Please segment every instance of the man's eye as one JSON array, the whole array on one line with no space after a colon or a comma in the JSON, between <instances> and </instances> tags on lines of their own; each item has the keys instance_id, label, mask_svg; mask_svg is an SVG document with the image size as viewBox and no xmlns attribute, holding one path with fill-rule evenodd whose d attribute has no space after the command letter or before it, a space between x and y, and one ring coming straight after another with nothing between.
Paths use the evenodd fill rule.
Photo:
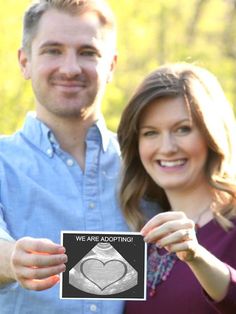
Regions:
<instances>
[{"instance_id":1,"label":"man's eye","mask_svg":"<svg viewBox=\"0 0 236 314\"><path fill-rule=\"evenodd\" d=\"M98 54L96 51L92 50L85 50L80 53L82 56L94 57L95 55L95 57L99 55Z\"/></svg>"},{"instance_id":2,"label":"man's eye","mask_svg":"<svg viewBox=\"0 0 236 314\"><path fill-rule=\"evenodd\" d=\"M55 55L60 55L61 53L62 52L58 49L52 48L48 49L47 49L43 51L44 54Z\"/></svg>"}]
</instances>

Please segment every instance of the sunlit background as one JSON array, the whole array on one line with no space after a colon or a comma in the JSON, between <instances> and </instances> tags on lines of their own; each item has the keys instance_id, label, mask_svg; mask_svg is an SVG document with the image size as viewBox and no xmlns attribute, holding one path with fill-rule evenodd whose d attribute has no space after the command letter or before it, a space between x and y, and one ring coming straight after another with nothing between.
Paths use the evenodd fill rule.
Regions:
<instances>
[{"instance_id":1,"label":"sunlit background","mask_svg":"<svg viewBox=\"0 0 236 314\"><path fill-rule=\"evenodd\" d=\"M143 76L161 64L168 62L183 61L193 62L209 69L216 75L223 86L228 97L235 108L236 102L236 0L149 0L145 1L135 0L108 0L117 16L118 30L118 47L119 55L118 64L113 81L109 86L103 104L103 110L108 125L112 130L116 130L121 111L136 86ZM25 8L32 2L28 0L9 0L0 2L0 107L0 134L8 134L16 130L22 125L26 112L34 109L34 102L29 81L25 82L20 73L17 60L17 50L20 45L22 25L22 19Z\"/></svg>"}]
</instances>

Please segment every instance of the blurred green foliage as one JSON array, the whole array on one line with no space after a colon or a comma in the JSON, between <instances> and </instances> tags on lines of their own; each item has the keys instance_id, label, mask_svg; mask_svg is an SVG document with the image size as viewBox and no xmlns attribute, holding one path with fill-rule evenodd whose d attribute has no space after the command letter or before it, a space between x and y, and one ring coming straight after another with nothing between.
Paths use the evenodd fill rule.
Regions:
<instances>
[{"instance_id":1,"label":"blurred green foliage","mask_svg":"<svg viewBox=\"0 0 236 314\"><path fill-rule=\"evenodd\" d=\"M118 63L113 81L109 86L103 104L103 111L109 127L115 131L119 120L120 114L122 110L137 84L146 74L161 64L168 62L184 61L193 62L207 68L216 74L224 88L229 99L234 106L236 101L236 0L150 0L146 1L134 0L108 0L113 8L117 18L118 30ZM20 46L23 14L26 7L30 4L30 0L9 0L0 3L0 93L1 97L0 134L10 134L21 126L27 111L34 110L34 101L31 89L30 82L25 82L21 75L17 60L17 50Z\"/></svg>"}]
</instances>

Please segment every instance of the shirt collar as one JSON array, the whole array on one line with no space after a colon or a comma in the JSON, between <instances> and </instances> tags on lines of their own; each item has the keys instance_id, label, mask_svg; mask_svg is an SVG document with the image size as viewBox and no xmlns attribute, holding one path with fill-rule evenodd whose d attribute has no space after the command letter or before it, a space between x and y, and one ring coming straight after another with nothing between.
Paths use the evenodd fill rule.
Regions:
<instances>
[{"instance_id":1,"label":"shirt collar","mask_svg":"<svg viewBox=\"0 0 236 314\"><path fill-rule=\"evenodd\" d=\"M26 120L22 130L23 135L36 146L46 154L50 157L52 157L54 152L54 148L59 146L51 130L42 122L36 118L35 112L29 112L26 117ZM104 118L101 114L98 119L93 126L91 126L89 130L87 135L86 140L92 139L94 134L98 134L102 142L102 147L105 153L108 147L110 138L110 132L107 128Z\"/></svg>"},{"instance_id":2,"label":"shirt collar","mask_svg":"<svg viewBox=\"0 0 236 314\"><path fill-rule=\"evenodd\" d=\"M101 114L95 124L98 129L99 130L102 141L102 146L105 153L107 149L109 144L110 138L110 132L107 128L105 120L103 116Z\"/></svg>"},{"instance_id":3,"label":"shirt collar","mask_svg":"<svg viewBox=\"0 0 236 314\"><path fill-rule=\"evenodd\" d=\"M29 112L26 117L26 121L25 122L22 130L23 136L27 138L28 142L29 141L43 152L50 157L54 156L53 155L53 148L52 144L50 140L50 135L51 131L46 125L36 118L36 116L35 112Z\"/></svg>"}]
</instances>

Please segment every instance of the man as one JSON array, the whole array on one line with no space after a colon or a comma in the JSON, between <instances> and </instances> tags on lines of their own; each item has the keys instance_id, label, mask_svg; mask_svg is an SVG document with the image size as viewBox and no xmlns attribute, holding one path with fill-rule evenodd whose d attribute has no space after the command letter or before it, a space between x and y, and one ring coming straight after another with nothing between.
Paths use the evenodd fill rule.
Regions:
<instances>
[{"instance_id":1,"label":"man","mask_svg":"<svg viewBox=\"0 0 236 314\"><path fill-rule=\"evenodd\" d=\"M67 258L65 250L60 244L60 230L123 231L127 228L119 209L115 191L120 164L119 150L115 137L106 128L100 109L106 85L111 79L116 62L116 32L112 14L106 3L101 0L80 1L76 0L40 0L28 9L24 18L23 44L18 54L19 61L24 78L31 80L36 102L36 116L28 115L22 130L9 137L5 137L0 140L0 151L3 155L0 171L1 185L0 206L0 301L1 313L58 313L87 313L96 312L104 314L122 313L123 301L73 300L59 300L59 274L65 270Z\"/></svg>"}]
</instances>

